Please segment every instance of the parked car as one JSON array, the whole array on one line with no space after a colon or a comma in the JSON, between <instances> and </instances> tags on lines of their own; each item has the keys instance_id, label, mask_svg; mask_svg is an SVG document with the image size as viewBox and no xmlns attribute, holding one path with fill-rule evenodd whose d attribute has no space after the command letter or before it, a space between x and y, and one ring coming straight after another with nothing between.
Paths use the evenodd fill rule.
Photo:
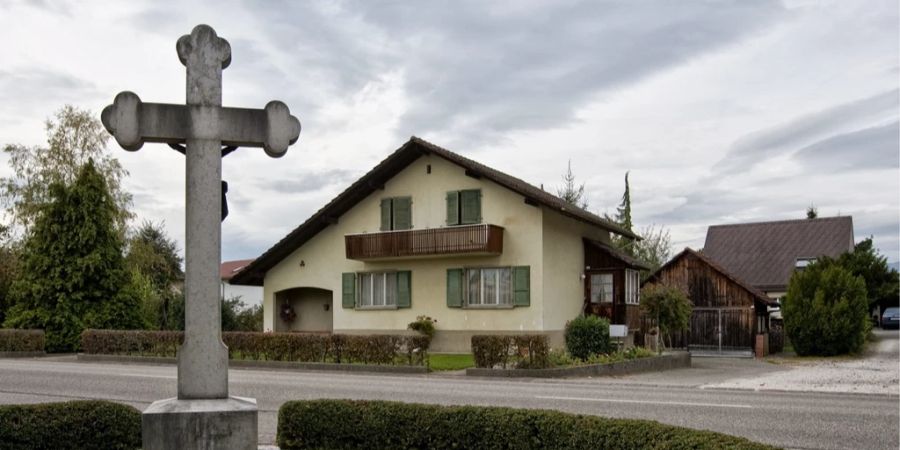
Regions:
<instances>
[{"instance_id":1,"label":"parked car","mask_svg":"<svg viewBox=\"0 0 900 450\"><path fill-rule=\"evenodd\" d=\"M900 328L900 308L896 307L890 307L884 310L882 317L881 325L883 329L891 328Z\"/></svg>"}]
</instances>

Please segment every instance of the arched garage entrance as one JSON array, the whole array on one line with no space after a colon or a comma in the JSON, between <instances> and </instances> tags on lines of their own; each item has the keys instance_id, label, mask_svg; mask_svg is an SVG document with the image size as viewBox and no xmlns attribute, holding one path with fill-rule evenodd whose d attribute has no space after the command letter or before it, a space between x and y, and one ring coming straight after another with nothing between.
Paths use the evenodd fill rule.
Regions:
<instances>
[{"instance_id":1,"label":"arched garage entrance","mask_svg":"<svg viewBox=\"0 0 900 450\"><path fill-rule=\"evenodd\" d=\"M333 327L333 296L332 291L318 288L305 288L294 288L281 291L275 293L275 301L274 316L275 331L331 332ZM296 315L295 319L289 323L285 322L281 316L282 307L286 304L291 305Z\"/></svg>"}]
</instances>

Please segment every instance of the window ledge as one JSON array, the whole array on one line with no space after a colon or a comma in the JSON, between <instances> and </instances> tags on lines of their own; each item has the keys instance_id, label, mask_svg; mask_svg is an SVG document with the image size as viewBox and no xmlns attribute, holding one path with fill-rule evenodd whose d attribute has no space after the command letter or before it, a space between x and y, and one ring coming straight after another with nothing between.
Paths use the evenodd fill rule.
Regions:
<instances>
[{"instance_id":1,"label":"window ledge","mask_svg":"<svg viewBox=\"0 0 900 450\"><path fill-rule=\"evenodd\" d=\"M358 306L353 309L357 310L396 310L399 308L395 305L386 305L384 306Z\"/></svg>"},{"instance_id":2,"label":"window ledge","mask_svg":"<svg viewBox=\"0 0 900 450\"><path fill-rule=\"evenodd\" d=\"M499 310L512 309L516 306L509 303L509 305L466 305L466 309L476 309L495 310Z\"/></svg>"}]
</instances>

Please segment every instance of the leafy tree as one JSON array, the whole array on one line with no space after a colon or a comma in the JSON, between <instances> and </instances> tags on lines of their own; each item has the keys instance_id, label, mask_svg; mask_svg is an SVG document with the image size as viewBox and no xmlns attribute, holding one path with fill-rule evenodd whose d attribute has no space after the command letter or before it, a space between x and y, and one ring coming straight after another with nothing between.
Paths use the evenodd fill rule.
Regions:
<instances>
[{"instance_id":1,"label":"leafy tree","mask_svg":"<svg viewBox=\"0 0 900 450\"><path fill-rule=\"evenodd\" d=\"M870 237L856 244L852 252L844 253L838 258L838 262L853 275L862 277L866 285L867 297L870 308L879 305L883 307L892 306L900 306L900 277L897 270L889 267L886 258L880 254L874 246L873 239Z\"/></svg>"},{"instance_id":2,"label":"leafy tree","mask_svg":"<svg viewBox=\"0 0 900 450\"><path fill-rule=\"evenodd\" d=\"M810 205L807 209L806 211L807 219L814 219L818 218L818 212L817 208L813 205Z\"/></svg>"},{"instance_id":3,"label":"leafy tree","mask_svg":"<svg viewBox=\"0 0 900 450\"><path fill-rule=\"evenodd\" d=\"M155 313L148 312L148 318L153 317L149 324L152 329L171 329L170 320L173 299L180 294L177 286L185 278L181 267L182 259L178 254L175 242L166 235L163 225L146 221L133 234L129 239L126 263L132 273L132 282L138 284L135 288L148 308L155 309Z\"/></svg>"},{"instance_id":4,"label":"leafy tree","mask_svg":"<svg viewBox=\"0 0 900 450\"><path fill-rule=\"evenodd\" d=\"M571 161L569 159L567 173L563 176L564 184L562 187L557 189L557 195L566 202L582 209L587 209L588 205L585 194L585 184L576 185L575 178L571 168Z\"/></svg>"},{"instance_id":5,"label":"leafy tree","mask_svg":"<svg viewBox=\"0 0 900 450\"><path fill-rule=\"evenodd\" d=\"M651 283L644 286L641 291L641 308L645 314L655 322L663 338L663 345L665 345L665 338L668 338L670 346L672 333L683 331L689 328L692 309L692 305L686 293L679 288L662 283Z\"/></svg>"},{"instance_id":6,"label":"leafy tree","mask_svg":"<svg viewBox=\"0 0 900 450\"><path fill-rule=\"evenodd\" d=\"M140 313L140 306L125 288L128 283L128 274L124 262L121 235L115 224L119 212L104 177L91 160L87 161L72 184L68 186L58 182L50 186L49 201L41 206L23 248L19 276L13 284L11 294L14 304L7 314L5 325L16 328L40 328L46 331L46 346L49 351L71 351L79 348L81 331L86 328L113 328L118 329L141 328L143 324Z\"/></svg>"},{"instance_id":7,"label":"leafy tree","mask_svg":"<svg viewBox=\"0 0 900 450\"><path fill-rule=\"evenodd\" d=\"M109 136L93 113L67 105L46 122L47 146L28 147L17 144L8 144L3 148L14 174L9 177L0 178L0 199L8 209L17 235L22 235L30 229L42 209L52 198L50 187L55 184L67 186L72 184L85 164L92 159L95 169L104 180L113 200L115 222L119 230L124 230L130 215L131 195L123 190L121 183L127 172L105 147Z\"/></svg>"},{"instance_id":8,"label":"leafy tree","mask_svg":"<svg viewBox=\"0 0 900 450\"><path fill-rule=\"evenodd\" d=\"M785 330L794 348L798 355L810 355L829 356L857 352L861 350L871 327L868 317L868 304L866 298L866 286L862 276L855 276L835 260L823 257L792 275L782 307Z\"/></svg>"},{"instance_id":9,"label":"leafy tree","mask_svg":"<svg viewBox=\"0 0 900 450\"><path fill-rule=\"evenodd\" d=\"M262 307L256 305L247 308L239 295L222 300L222 331L262 331L263 325Z\"/></svg>"},{"instance_id":10,"label":"leafy tree","mask_svg":"<svg viewBox=\"0 0 900 450\"><path fill-rule=\"evenodd\" d=\"M671 255L671 240L669 230L661 226L649 225L643 229L640 234L644 239L640 241L636 241L631 244L633 256L642 262L647 263L650 267L650 271L642 271L642 278L646 277L667 262Z\"/></svg>"}]
</instances>

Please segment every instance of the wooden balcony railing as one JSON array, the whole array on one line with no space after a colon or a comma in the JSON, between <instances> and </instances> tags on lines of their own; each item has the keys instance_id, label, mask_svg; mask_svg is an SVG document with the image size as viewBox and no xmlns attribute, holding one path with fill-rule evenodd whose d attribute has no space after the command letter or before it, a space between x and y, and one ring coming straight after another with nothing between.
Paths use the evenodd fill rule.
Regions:
<instances>
[{"instance_id":1,"label":"wooden balcony railing","mask_svg":"<svg viewBox=\"0 0 900 450\"><path fill-rule=\"evenodd\" d=\"M418 257L465 254L501 254L503 247L503 228L495 225L481 224L430 229L396 231L349 235L345 236L346 255L347 259L365 260L401 257Z\"/></svg>"}]
</instances>

